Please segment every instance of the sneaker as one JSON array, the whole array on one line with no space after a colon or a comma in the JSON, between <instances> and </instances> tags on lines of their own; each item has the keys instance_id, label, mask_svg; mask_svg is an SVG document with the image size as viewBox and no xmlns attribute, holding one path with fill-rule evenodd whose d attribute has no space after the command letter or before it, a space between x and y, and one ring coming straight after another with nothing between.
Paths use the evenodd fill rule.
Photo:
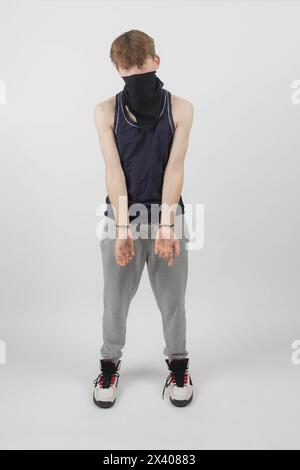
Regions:
<instances>
[{"instance_id":1,"label":"sneaker","mask_svg":"<svg viewBox=\"0 0 300 470\"><path fill-rule=\"evenodd\" d=\"M104 408L109 408L113 406L115 402L116 398L117 388L119 377L118 369L120 369L120 365L121 361L119 360L117 364L111 360L105 359L100 359L101 367L101 371L97 378L95 379L94 384L93 400L95 404L99 407Z\"/></svg>"},{"instance_id":2,"label":"sneaker","mask_svg":"<svg viewBox=\"0 0 300 470\"><path fill-rule=\"evenodd\" d=\"M193 395L193 386L191 376L188 370L189 358L183 358L181 359L174 359L172 360L166 359L166 362L170 371L170 373L166 380L162 394L163 399L166 388L171 387L170 392L170 400L172 404L176 406L183 407L187 405L192 401Z\"/></svg>"}]
</instances>

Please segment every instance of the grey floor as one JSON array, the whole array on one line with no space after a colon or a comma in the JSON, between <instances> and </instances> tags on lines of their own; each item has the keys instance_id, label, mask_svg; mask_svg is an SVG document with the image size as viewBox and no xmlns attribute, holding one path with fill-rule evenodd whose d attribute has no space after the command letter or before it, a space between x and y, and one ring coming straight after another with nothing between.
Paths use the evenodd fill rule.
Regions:
<instances>
[{"instance_id":1,"label":"grey floor","mask_svg":"<svg viewBox=\"0 0 300 470\"><path fill-rule=\"evenodd\" d=\"M243 449L283 449L300 448L299 424L300 368L291 364L289 337L283 329L282 335L256 334L241 324L239 334L230 328L238 322L232 318L232 323L222 322L223 311L210 311L201 305L202 312L196 310L192 294L188 299L188 335L190 347L191 371L195 387L194 401L188 408L178 409L169 404L168 397L163 402L161 392L168 372L162 355L163 343L160 318L144 275L139 293L133 302L128 321L127 344L124 352L120 379L118 400L114 408L107 410L97 409L92 402L92 382L97 373L100 320L96 312L90 313L84 304L71 306L53 314L25 316L16 324L14 317L7 318L4 329L7 339L7 365L0 366L1 386L0 414L1 418L1 448L6 449Z\"/></svg>"}]
</instances>

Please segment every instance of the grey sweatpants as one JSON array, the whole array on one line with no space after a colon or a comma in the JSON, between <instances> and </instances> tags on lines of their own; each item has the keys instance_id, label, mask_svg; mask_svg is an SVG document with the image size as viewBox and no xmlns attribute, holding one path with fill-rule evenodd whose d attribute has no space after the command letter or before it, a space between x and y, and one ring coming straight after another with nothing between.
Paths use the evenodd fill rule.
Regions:
<instances>
[{"instance_id":1,"label":"grey sweatpants","mask_svg":"<svg viewBox=\"0 0 300 470\"><path fill-rule=\"evenodd\" d=\"M189 238L189 232L185 216L181 214L176 216L174 230L180 242L181 252L179 256L174 255L173 265L169 267L165 259L155 256L153 230L156 234L157 225L141 224L141 231L148 234L148 238L138 238L134 240L135 254L134 259L125 266L120 266L115 262L114 249L115 239L105 236L109 224L115 225L114 219L107 217L102 233L100 244L102 255L104 281L103 292L103 310L102 325L103 342L100 352L102 358L118 360L122 356L122 352L126 339L126 322L130 304L137 290L145 264L146 263L150 282L157 305L161 313L165 345L163 353L170 358L187 357L188 353L186 346L186 321L185 298L188 270L188 252L186 248Z\"/></svg>"}]
</instances>

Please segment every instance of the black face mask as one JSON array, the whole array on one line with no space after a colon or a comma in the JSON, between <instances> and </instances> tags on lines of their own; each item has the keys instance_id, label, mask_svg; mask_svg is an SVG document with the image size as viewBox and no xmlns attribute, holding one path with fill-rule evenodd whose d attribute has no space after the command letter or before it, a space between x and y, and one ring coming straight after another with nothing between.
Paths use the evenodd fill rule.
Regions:
<instances>
[{"instance_id":1,"label":"black face mask","mask_svg":"<svg viewBox=\"0 0 300 470\"><path fill-rule=\"evenodd\" d=\"M125 83L122 95L123 97L123 104L127 106L129 110L136 118L138 126L141 126L143 131L146 131L155 126L159 119L159 116L161 112L163 103L163 95L162 88L164 84L156 75L156 71L149 72L122 77Z\"/></svg>"}]
</instances>

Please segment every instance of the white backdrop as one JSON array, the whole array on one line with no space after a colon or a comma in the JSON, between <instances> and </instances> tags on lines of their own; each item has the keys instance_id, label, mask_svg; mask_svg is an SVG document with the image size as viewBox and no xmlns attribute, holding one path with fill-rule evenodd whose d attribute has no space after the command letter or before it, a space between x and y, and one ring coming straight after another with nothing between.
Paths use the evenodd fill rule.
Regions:
<instances>
[{"instance_id":1,"label":"white backdrop","mask_svg":"<svg viewBox=\"0 0 300 470\"><path fill-rule=\"evenodd\" d=\"M6 98L0 106L1 303L0 340L6 342L6 365L0 365L0 448L124 448L180 449L299 448L299 417L300 367L291 363L291 342L300 338L299 303L299 140L300 104L292 104L292 83L299 78L300 2L281 1L229 1L140 2L0 0L0 80L6 84ZM183 195L184 202L205 204L205 242L202 251L190 251L190 269L186 303L191 371L195 386L195 399L189 407L177 410L159 397L168 371L164 362L161 321L146 273L130 309L118 401L113 410L98 410L91 401L92 383L97 373L101 337L102 277L96 210L105 197L104 168L92 115L96 103L110 97L124 86L109 60L109 48L116 36L130 29L141 29L154 38L161 63L157 74L169 91L194 103L194 120L187 157Z\"/></svg>"}]
</instances>

